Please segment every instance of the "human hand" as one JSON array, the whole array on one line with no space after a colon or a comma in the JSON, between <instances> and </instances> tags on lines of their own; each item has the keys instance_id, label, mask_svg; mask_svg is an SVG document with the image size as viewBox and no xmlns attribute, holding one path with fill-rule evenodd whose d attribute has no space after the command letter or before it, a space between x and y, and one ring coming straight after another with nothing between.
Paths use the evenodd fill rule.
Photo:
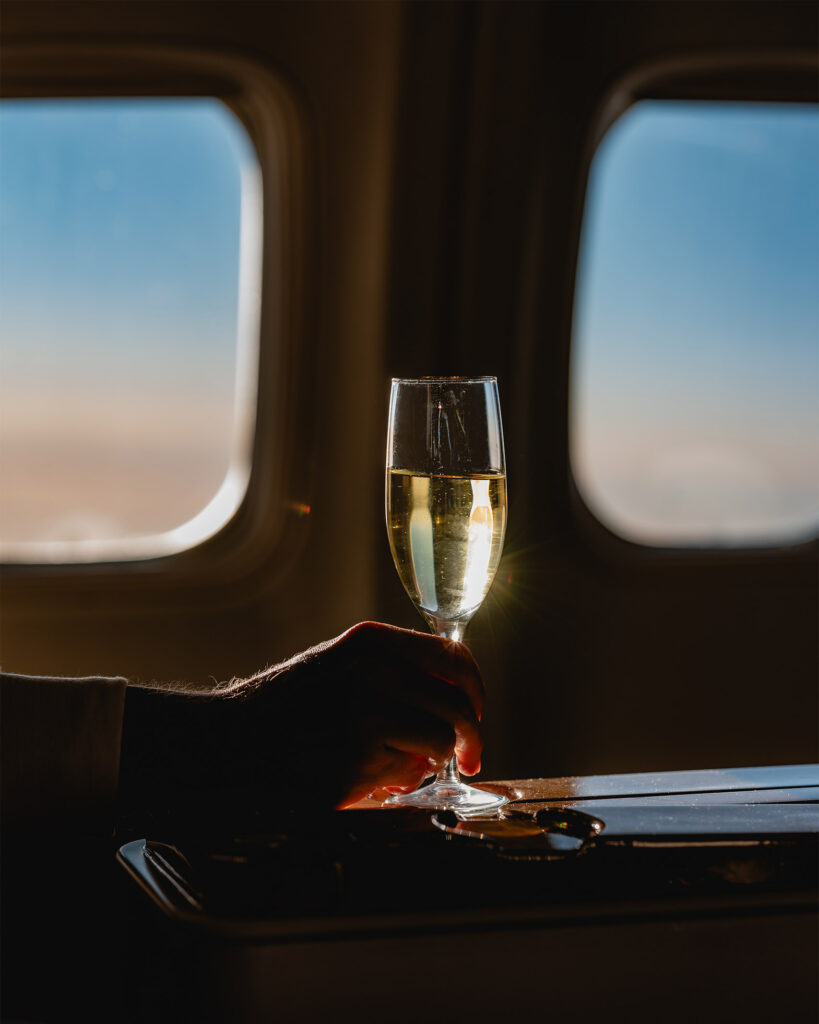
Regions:
<instances>
[{"instance_id":1,"label":"human hand","mask_svg":"<svg viewBox=\"0 0 819 1024\"><path fill-rule=\"evenodd\" d=\"M456 753L460 770L469 776L479 771L482 745L479 722L485 691L478 667L465 646L435 636L365 621L336 638L245 679L237 679L208 692L171 690L156 686L131 686L127 692L120 781L122 801L138 820L147 816L163 820L229 819L236 828L256 815L278 810L348 806L380 787L411 791Z\"/></svg>"},{"instance_id":2,"label":"human hand","mask_svg":"<svg viewBox=\"0 0 819 1024\"><path fill-rule=\"evenodd\" d=\"M456 753L460 770L469 776L478 772L483 744L479 724L484 698L483 682L475 661L465 646L427 634L367 621L277 667L235 684L235 694L244 706L254 769L273 791L293 786L298 793L328 800L334 806L348 806L381 786L394 791L412 791Z\"/></svg>"}]
</instances>

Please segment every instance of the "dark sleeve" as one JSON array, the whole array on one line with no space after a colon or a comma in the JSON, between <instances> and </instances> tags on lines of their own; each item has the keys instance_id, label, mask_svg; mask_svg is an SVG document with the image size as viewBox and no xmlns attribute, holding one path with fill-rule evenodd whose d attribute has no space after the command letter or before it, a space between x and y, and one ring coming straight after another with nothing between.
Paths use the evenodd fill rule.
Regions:
<instances>
[{"instance_id":1,"label":"dark sleeve","mask_svg":"<svg viewBox=\"0 0 819 1024\"><path fill-rule=\"evenodd\" d=\"M34 677L0 673L0 819L4 825L49 825L53 823L70 823L72 830L111 832L116 794L126 682L124 678L95 677L77 678Z\"/></svg>"}]
</instances>

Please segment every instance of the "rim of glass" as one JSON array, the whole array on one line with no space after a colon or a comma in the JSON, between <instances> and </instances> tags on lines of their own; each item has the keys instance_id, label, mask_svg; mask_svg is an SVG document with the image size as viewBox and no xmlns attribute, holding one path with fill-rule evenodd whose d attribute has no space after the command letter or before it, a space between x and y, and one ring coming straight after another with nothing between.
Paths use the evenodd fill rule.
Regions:
<instances>
[{"instance_id":1,"label":"rim of glass","mask_svg":"<svg viewBox=\"0 0 819 1024\"><path fill-rule=\"evenodd\" d=\"M409 378L392 378L392 384L401 383L414 384L442 382L481 383L497 381L497 377L493 375L488 375L484 376L429 376Z\"/></svg>"}]
</instances>

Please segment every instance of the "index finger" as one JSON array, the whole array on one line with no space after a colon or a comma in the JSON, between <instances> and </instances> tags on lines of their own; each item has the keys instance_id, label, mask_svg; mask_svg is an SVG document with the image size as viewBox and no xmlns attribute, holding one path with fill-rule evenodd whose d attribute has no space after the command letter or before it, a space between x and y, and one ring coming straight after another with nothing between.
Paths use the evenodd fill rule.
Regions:
<instances>
[{"instance_id":1,"label":"index finger","mask_svg":"<svg viewBox=\"0 0 819 1024\"><path fill-rule=\"evenodd\" d=\"M475 660L466 646L455 641L378 622L362 622L353 627L344 636L349 637L357 643L369 643L386 654L397 656L422 671L459 687L466 695L480 720L484 702L485 690L482 676Z\"/></svg>"}]
</instances>

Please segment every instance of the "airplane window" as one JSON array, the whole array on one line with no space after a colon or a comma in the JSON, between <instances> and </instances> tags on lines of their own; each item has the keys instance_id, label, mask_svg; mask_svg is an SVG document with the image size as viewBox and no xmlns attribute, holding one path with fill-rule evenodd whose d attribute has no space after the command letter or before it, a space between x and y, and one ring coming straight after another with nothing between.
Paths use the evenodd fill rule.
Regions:
<instances>
[{"instance_id":1,"label":"airplane window","mask_svg":"<svg viewBox=\"0 0 819 1024\"><path fill-rule=\"evenodd\" d=\"M261 181L255 151L241 123L216 99L7 100L0 103L0 549L4 561L63 562L137 558L179 551L214 533L230 518L244 495L250 463L261 242Z\"/></svg>"},{"instance_id":2,"label":"airplane window","mask_svg":"<svg viewBox=\"0 0 819 1024\"><path fill-rule=\"evenodd\" d=\"M571 457L576 484L589 508L610 530L631 541L654 546L750 546L800 542L815 536L819 522L819 113L813 105L645 101L632 106L610 129L593 160L582 240L572 348Z\"/></svg>"}]
</instances>

